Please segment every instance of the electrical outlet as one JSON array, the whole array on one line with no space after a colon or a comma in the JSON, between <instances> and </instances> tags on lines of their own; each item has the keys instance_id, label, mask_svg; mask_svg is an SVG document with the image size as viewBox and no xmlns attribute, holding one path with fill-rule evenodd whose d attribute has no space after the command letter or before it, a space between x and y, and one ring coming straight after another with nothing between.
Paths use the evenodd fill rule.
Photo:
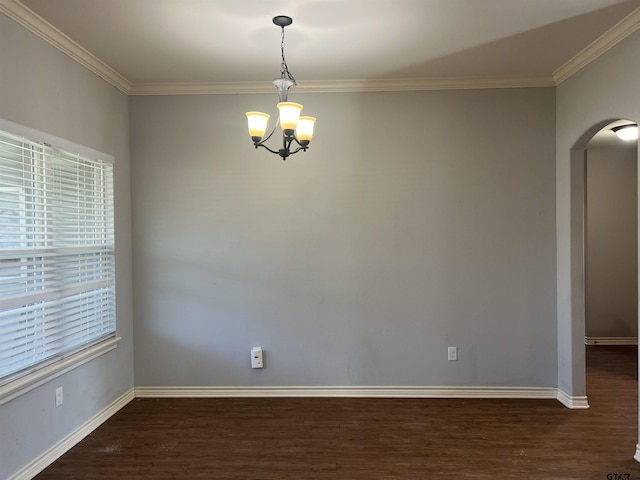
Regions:
<instances>
[{"instance_id":1,"label":"electrical outlet","mask_svg":"<svg viewBox=\"0 0 640 480\"><path fill-rule=\"evenodd\" d=\"M457 347L448 347L448 361L457 361Z\"/></svg>"},{"instance_id":2,"label":"electrical outlet","mask_svg":"<svg viewBox=\"0 0 640 480\"><path fill-rule=\"evenodd\" d=\"M260 347L255 347L251 349L251 368L258 369L260 369L264 367L263 358L263 349Z\"/></svg>"},{"instance_id":3,"label":"electrical outlet","mask_svg":"<svg viewBox=\"0 0 640 480\"><path fill-rule=\"evenodd\" d=\"M63 386L56 388L55 393L55 408L60 407L63 403L64 399L63 392Z\"/></svg>"}]
</instances>

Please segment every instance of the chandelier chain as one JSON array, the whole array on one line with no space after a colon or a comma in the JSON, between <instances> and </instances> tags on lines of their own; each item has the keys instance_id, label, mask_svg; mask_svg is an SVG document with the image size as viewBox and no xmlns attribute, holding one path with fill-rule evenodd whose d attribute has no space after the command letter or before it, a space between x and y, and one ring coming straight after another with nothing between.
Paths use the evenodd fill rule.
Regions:
<instances>
[{"instance_id":1,"label":"chandelier chain","mask_svg":"<svg viewBox=\"0 0 640 480\"><path fill-rule=\"evenodd\" d=\"M282 60L281 67L281 78L287 78L293 82L295 86L297 83L293 75L289 72L285 57L285 36L284 27L281 27L281 56Z\"/></svg>"}]
</instances>

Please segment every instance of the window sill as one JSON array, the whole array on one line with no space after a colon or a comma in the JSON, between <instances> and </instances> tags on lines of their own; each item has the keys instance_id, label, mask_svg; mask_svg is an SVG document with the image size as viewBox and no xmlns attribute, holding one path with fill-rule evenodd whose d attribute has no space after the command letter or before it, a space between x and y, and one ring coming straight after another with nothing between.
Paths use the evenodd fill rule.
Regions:
<instances>
[{"instance_id":1,"label":"window sill","mask_svg":"<svg viewBox=\"0 0 640 480\"><path fill-rule=\"evenodd\" d=\"M90 361L115 349L122 337L112 337L86 349L16 379L4 385L0 386L0 405L6 403L15 398L28 392L49 381L74 369Z\"/></svg>"}]
</instances>

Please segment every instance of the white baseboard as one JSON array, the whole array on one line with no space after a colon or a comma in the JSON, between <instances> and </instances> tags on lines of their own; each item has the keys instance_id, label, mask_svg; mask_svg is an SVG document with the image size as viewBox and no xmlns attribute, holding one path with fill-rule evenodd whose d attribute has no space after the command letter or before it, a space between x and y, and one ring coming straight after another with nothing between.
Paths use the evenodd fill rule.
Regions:
<instances>
[{"instance_id":1,"label":"white baseboard","mask_svg":"<svg viewBox=\"0 0 640 480\"><path fill-rule=\"evenodd\" d=\"M28 480L33 478L83 439L128 403L135 398L134 389L130 389L112 403L52 447L50 448L17 472L12 475L8 480Z\"/></svg>"},{"instance_id":2,"label":"white baseboard","mask_svg":"<svg viewBox=\"0 0 640 480\"><path fill-rule=\"evenodd\" d=\"M259 397L328 397L375 398L491 398L514 399L556 399L566 407L572 409L585 409L589 408L587 396L570 396L558 388L534 387L376 387L302 387L298 386L284 387L201 387L135 387L135 396L141 398L236 398Z\"/></svg>"},{"instance_id":3,"label":"white baseboard","mask_svg":"<svg viewBox=\"0 0 640 480\"><path fill-rule=\"evenodd\" d=\"M638 337L585 337L585 344L588 345L638 345Z\"/></svg>"},{"instance_id":4,"label":"white baseboard","mask_svg":"<svg viewBox=\"0 0 640 480\"><path fill-rule=\"evenodd\" d=\"M563 391L557 388L557 400L561 403L568 408L573 409L587 409L589 408L587 396L571 396L567 394Z\"/></svg>"},{"instance_id":5,"label":"white baseboard","mask_svg":"<svg viewBox=\"0 0 640 480\"><path fill-rule=\"evenodd\" d=\"M640 462L640 444L637 444L636 447L636 451L634 457L634 459L638 462Z\"/></svg>"},{"instance_id":6,"label":"white baseboard","mask_svg":"<svg viewBox=\"0 0 640 480\"><path fill-rule=\"evenodd\" d=\"M334 387L291 386L287 387L135 387L135 397L163 398L194 397L221 398L226 397L343 397L364 398L510 398L533 399L558 399L558 389L554 388L535 387L531 388L523 387L384 387L374 386L348 387L340 386Z\"/></svg>"},{"instance_id":7,"label":"white baseboard","mask_svg":"<svg viewBox=\"0 0 640 480\"><path fill-rule=\"evenodd\" d=\"M382 387L375 386L349 387L340 386L336 387L291 386L293 387L137 387L128 391L63 439L11 476L8 480L29 480L42 471L83 439L128 403L137 397L144 398L165 398L200 397L204 398L281 397L325 397L374 398L484 398L507 399L555 399L570 409L588 409L587 397L573 397L556 388L548 387ZM640 462L640 445L634 458Z\"/></svg>"}]
</instances>

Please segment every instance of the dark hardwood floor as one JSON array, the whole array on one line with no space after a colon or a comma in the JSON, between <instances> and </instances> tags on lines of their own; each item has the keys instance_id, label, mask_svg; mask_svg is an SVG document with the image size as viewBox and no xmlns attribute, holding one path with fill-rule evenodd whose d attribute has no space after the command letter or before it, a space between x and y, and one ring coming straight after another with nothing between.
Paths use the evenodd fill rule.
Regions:
<instances>
[{"instance_id":1,"label":"dark hardwood floor","mask_svg":"<svg viewBox=\"0 0 640 480\"><path fill-rule=\"evenodd\" d=\"M616 480L640 478L640 465L633 460L638 433L637 347L596 346L587 349L589 410L572 411L553 400L338 399L278 398L254 399L136 399L39 475L38 480L69 479L240 479L244 480L367 479L585 479Z\"/></svg>"}]
</instances>

